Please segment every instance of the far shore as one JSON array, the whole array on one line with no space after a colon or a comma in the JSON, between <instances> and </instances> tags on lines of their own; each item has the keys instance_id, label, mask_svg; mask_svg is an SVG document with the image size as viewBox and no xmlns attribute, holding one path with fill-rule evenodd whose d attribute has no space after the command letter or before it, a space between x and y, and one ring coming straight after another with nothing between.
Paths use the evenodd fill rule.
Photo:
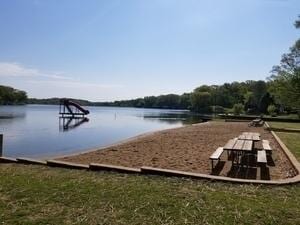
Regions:
<instances>
[{"instance_id":1,"label":"far shore","mask_svg":"<svg viewBox=\"0 0 300 225\"><path fill-rule=\"evenodd\" d=\"M260 172L260 168L254 168L247 172L238 170L232 167L225 154L223 154L221 159L224 163L215 175L243 178L256 179L272 179L270 180L283 179L289 177L293 174L293 167L270 132L261 127L248 127L248 123L244 122L226 122L210 121L212 122L202 123L159 131L151 132L133 137L108 147L88 150L80 153L66 156L62 156L56 159L65 161L85 164L94 163L99 163L138 168L146 166L207 174L212 174L209 156L219 147L225 145L228 140L237 136L242 132L260 132L261 138L269 140L273 149L272 162L268 167L268 178L261 177ZM262 146L254 146L259 148Z\"/></svg>"}]
</instances>

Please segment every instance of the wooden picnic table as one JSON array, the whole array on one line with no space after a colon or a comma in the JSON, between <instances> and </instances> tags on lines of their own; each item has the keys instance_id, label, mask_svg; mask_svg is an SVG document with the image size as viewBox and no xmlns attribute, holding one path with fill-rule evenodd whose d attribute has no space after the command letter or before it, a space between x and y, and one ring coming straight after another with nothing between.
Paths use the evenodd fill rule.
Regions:
<instances>
[{"instance_id":1,"label":"wooden picnic table","mask_svg":"<svg viewBox=\"0 0 300 225\"><path fill-rule=\"evenodd\" d=\"M244 132L240 135L239 135L238 139L241 140L249 140L256 141L260 141L260 135L259 133L249 132Z\"/></svg>"},{"instance_id":2,"label":"wooden picnic table","mask_svg":"<svg viewBox=\"0 0 300 225\"><path fill-rule=\"evenodd\" d=\"M246 140L235 138L236 139L231 139L227 142L223 148L223 149L227 151L227 152L229 156L229 152L232 153L233 153L232 162L237 161L238 164L239 162L239 158L246 153L251 153L253 148L253 140Z\"/></svg>"},{"instance_id":3,"label":"wooden picnic table","mask_svg":"<svg viewBox=\"0 0 300 225\"><path fill-rule=\"evenodd\" d=\"M237 138L229 140L223 148L224 150L235 151L252 151L253 144L253 140L248 140L238 139Z\"/></svg>"}]
</instances>

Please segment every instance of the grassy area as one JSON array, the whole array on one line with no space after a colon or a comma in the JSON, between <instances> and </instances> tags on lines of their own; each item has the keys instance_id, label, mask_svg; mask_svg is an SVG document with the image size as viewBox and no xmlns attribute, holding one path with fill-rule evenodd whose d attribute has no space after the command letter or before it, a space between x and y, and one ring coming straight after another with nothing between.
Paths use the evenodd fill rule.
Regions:
<instances>
[{"instance_id":1,"label":"grassy area","mask_svg":"<svg viewBox=\"0 0 300 225\"><path fill-rule=\"evenodd\" d=\"M217 182L195 181L187 179L169 178L153 176L124 175L112 173L81 171L33 166L0 164L0 223L7 224L134 224L243 224L300 224L300 185L279 187L225 184Z\"/></svg>"},{"instance_id":2,"label":"grassy area","mask_svg":"<svg viewBox=\"0 0 300 225\"><path fill-rule=\"evenodd\" d=\"M292 151L296 158L300 161L300 133L296 133L280 132L276 132L276 133L279 137L285 144L289 149L291 151Z\"/></svg>"},{"instance_id":3,"label":"grassy area","mask_svg":"<svg viewBox=\"0 0 300 225\"><path fill-rule=\"evenodd\" d=\"M295 123L279 122L268 122L268 123L271 127L278 128L287 128L300 129L300 123Z\"/></svg>"},{"instance_id":4,"label":"grassy area","mask_svg":"<svg viewBox=\"0 0 300 225\"><path fill-rule=\"evenodd\" d=\"M279 137L285 144L289 149L289 150L293 152L293 153L300 162L300 133L282 132L276 132L276 133ZM275 122L268 122L268 123L271 127L278 128L287 128L300 129L300 123L293 123Z\"/></svg>"},{"instance_id":5,"label":"grassy area","mask_svg":"<svg viewBox=\"0 0 300 225\"><path fill-rule=\"evenodd\" d=\"M299 119L299 118L298 114L291 114L287 115L281 115L277 116L277 118L290 119Z\"/></svg>"}]
</instances>

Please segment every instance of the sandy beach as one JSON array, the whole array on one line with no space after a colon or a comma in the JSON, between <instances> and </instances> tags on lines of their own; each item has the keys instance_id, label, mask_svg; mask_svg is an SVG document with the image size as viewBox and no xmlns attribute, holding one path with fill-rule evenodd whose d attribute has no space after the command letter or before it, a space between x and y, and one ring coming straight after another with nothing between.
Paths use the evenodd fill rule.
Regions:
<instances>
[{"instance_id":1,"label":"sandy beach","mask_svg":"<svg viewBox=\"0 0 300 225\"><path fill-rule=\"evenodd\" d=\"M280 147L271 134L262 127L248 127L248 123L240 122L210 122L186 126L179 128L160 131L130 139L126 142L102 149L76 155L62 157L58 160L87 164L92 163L99 163L138 168L142 166L148 166L160 168L208 174L212 174L211 165L209 157L219 146L224 146L229 139L236 137L243 132L259 132L262 139L270 140L270 144L273 150L271 161L267 166L268 170L266 175L260 175L260 168L252 168L248 170L233 168L231 162L227 160L227 155L223 153L219 167L214 173L217 175L235 177L258 179L265 179L261 176L267 176L267 179L280 179L292 176L294 172L292 166ZM260 148L260 143L257 143L255 147Z\"/></svg>"}]
</instances>

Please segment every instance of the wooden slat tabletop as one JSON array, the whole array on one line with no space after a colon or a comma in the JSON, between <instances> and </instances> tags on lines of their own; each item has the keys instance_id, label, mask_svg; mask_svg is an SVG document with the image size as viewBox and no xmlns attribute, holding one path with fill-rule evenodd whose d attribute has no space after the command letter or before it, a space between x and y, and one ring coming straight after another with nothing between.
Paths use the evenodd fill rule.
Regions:
<instances>
[{"instance_id":1,"label":"wooden slat tabletop","mask_svg":"<svg viewBox=\"0 0 300 225\"><path fill-rule=\"evenodd\" d=\"M251 151L253 146L253 141L251 140L246 140L234 139L230 139L225 145L223 149L226 150L230 150L247 151Z\"/></svg>"},{"instance_id":2,"label":"wooden slat tabletop","mask_svg":"<svg viewBox=\"0 0 300 225\"><path fill-rule=\"evenodd\" d=\"M224 147L224 149L229 149L227 150L233 149L234 145L235 145L236 139L230 139L226 144Z\"/></svg>"},{"instance_id":3,"label":"wooden slat tabletop","mask_svg":"<svg viewBox=\"0 0 300 225\"><path fill-rule=\"evenodd\" d=\"M239 136L238 139L245 140L261 141L260 140L260 134L258 133L247 132L243 132L242 135Z\"/></svg>"},{"instance_id":4,"label":"wooden slat tabletop","mask_svg":"<svg viewBox=\"0 0 300 225\"><path fill-rule=\"evenodd\" d=\"M243 148L244 150L251 151L253 146L253 141L249 140L245 140Z\"/></svg>"},{"instance_id":5,"label":"wooden slat tabletop","mask_svg":"<svg viewBox=\"0 0 300 225\"><path fill-rule=\"evenodd\" d=\"M243 132L242 134L244 135L251 134L260 136L260 133L254 132Z\"/></svg>"},{"instance_id":6,"label":"wooden slat tabletop","mask_svg":"<svg viewBox=\"0 0 300 225\"><path fill-rule=\"evenodd\" d=\"M242 150L243 149L244 141L245 140L237 140L234 146L233 147L234 150Z\"/></svg>"}]
</instances>

